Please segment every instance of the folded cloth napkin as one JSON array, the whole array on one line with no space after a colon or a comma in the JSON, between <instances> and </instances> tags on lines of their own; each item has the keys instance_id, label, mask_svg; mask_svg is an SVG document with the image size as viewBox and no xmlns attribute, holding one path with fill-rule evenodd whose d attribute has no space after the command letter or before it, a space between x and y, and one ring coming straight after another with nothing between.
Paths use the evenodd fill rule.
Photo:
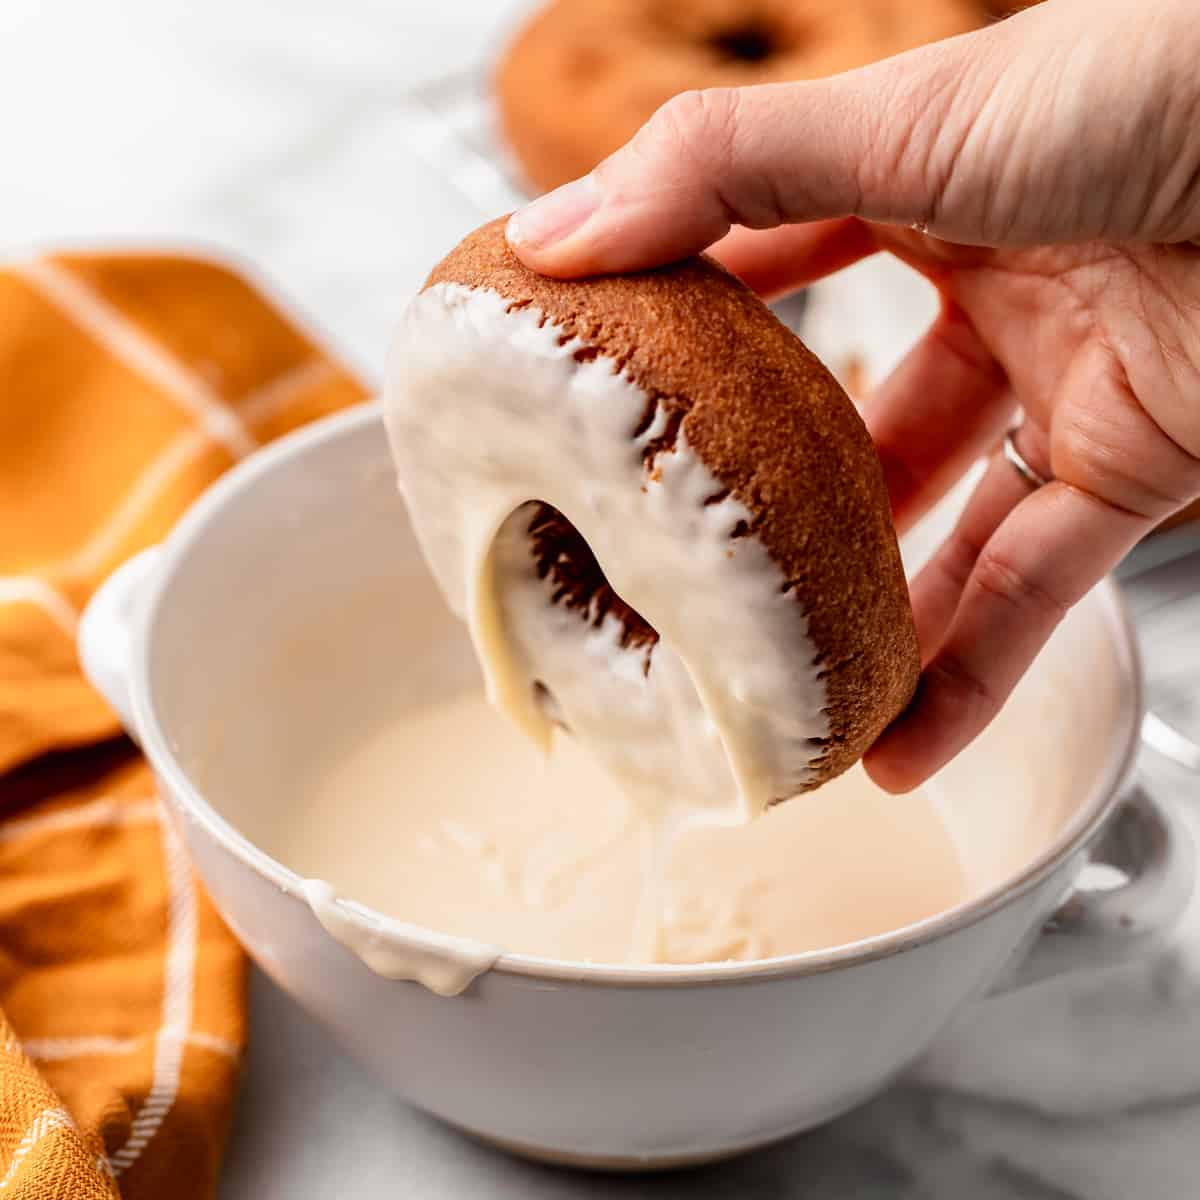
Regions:
<instances>
[{"instance_id":1,"label":"folded cloth napkin","mask_svg":"<svg viewBox=\"0 0 1200 1200\"><path fill-rule=\"evenodd\" d=\"M193 877L178 836L160 804L150 772L77 666L74 635L80 610L99 582L126 557L161 538L193 499L227 467L284 432L366 398L363 386L236 271L196 256L74 253L37 258L0 269L0 1193L58 1200L100 1196L191 1198L212 1195L245 1029L244 963L241 952Z\"/></svg>"}]
</instances>

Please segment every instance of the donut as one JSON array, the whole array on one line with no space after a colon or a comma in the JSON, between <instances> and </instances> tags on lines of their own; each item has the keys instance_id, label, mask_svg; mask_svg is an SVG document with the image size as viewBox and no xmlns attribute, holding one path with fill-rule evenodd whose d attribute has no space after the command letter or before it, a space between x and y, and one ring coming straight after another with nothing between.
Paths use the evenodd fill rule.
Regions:
<instances>
[{"instance_id":1,"label":"donut","mask_svg":"<svg viewBox=\"0 0 1200 1200\"><path fill-rule=\"evenodd\" d=\"M977 28L992 15L981 0L556 0L537 12L512 41L499 63L493 84L500 129L529 187L546 190L586 173L633 136L662 103L686 90L790 81L832 75L929 42ZM988 0L1010 9L1006 0Z\"/></svg>"},{"instance_id":2,"label":"donut","mask_svg":"<svg viewBox=\"0 0 1200 1200\"><path fill-rule=\"evenodd\" d=\"M838 775L855 763L913 696L921 662L882 470L861 418L831 374L752 292L707 257L627 276L562 282L532 273L511 254L500 219L472 233L437 266L405 312L389 356L383 408L394 461L416 535L448 603L470 628L492 700L531 735L545 741L556 723L569 729L630 791L659 797L666 808L680 797L724 820L741 820Z\"/></svg>"}]
</instances>

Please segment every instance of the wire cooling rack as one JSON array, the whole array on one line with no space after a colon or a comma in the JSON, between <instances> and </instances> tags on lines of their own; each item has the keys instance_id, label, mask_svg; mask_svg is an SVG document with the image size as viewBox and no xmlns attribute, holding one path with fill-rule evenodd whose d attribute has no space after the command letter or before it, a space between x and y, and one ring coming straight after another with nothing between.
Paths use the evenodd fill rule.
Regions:
<instances>
[{"instance_id":1,"label":"wire cooling rack","mask_svg":"<svg viewBox=\"0 0 1200 1200\"><path fill-rule=\"evenodd\" d=\"M1127 595L1144 646L1150 711L1144 729L1144 741L1157 752L1192 771L1200 772L1200 526L1200 522L1148 540L1130 555L1117 573ZM500 138L485 71L477 68L438 77L408 92L402 101L402 128L410 148L480 212L480 219L511 211L533 195ZM837 359L825 355L851 391L858 391L846 374L864 369L869 380L887 368L923 317L920 297L890 268L881 263L867 268L857 304L853 301L854 283L821 294L812 315L821 352L830 341ZM781 319L799 333L805 328L806 298L804 293L774 306ZM879 325L888 309L909 318L897 328L882 329L874 340L862 327ZM851 310L871 319L849 321Z\"/></svg>"}]
</instances>

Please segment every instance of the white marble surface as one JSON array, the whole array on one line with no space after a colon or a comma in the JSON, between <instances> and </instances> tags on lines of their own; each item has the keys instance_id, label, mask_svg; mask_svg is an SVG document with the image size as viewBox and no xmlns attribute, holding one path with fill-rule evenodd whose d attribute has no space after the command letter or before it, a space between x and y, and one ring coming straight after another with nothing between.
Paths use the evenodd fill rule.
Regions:
<instances>
[{"instance_id":1,"label":"white marble surface","mask_svg":"<svg viewBox=\"0 0 1200 1200\"><path fill-rule=\"evenodd\" d=\"M370 378L377 378L387 333L400 304L446 245L478 220L478 212L413 150L404 97L415 84L478 62L524 0L337 0L108 0L4 0L0 5L0 97L6 172L0 192L0 250L11 254L62 241L201 244L239 255L287 296ZM324 1033L260 976L254 979L251 1051L221 1193L223 1200L268 1200L324 1194L356 1198L481 1196L679 1198L697 1196L1010 1200L1184 1200L1200 1192L1200 900L1167 950L1151 962L1055 983L978 1006L909 1079L864 1109L824 1129L738 1163L655 1179L593 1178L528 1166L475 1146L406 1108L339 1055ZM1148 661L1163 702L1187 709L1189 680L1200 680L1200 634L1149 617ZM819 349L832 354L846 348L838 316L848 285L835 285L808 315ZM1144 767L1152 785L1200 807L1200 780L1148 755ZM893 359L929 309L921 300L881 352Z\"/></svg>"}]
</instances>

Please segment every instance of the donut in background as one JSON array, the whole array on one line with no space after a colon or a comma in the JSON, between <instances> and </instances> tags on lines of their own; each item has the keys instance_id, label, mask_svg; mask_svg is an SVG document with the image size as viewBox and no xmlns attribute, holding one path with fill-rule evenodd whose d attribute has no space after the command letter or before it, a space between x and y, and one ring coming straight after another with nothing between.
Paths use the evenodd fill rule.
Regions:
<instances>
[{"instance_id":1,"label":"donut in background","mask_svg":"<svg viewBox=\"0 0 1200 1200\"><path fill-rule=\"evenodd\" d=\"M1026 0L612 0L555 0L536 12L503 54L494 82L501 131L532 190L547 190L584 174L629 139L660 105L681 91L808 79L836 74L939 39L966 32L1031 4Z\"/></svg>"}]
</instances>

